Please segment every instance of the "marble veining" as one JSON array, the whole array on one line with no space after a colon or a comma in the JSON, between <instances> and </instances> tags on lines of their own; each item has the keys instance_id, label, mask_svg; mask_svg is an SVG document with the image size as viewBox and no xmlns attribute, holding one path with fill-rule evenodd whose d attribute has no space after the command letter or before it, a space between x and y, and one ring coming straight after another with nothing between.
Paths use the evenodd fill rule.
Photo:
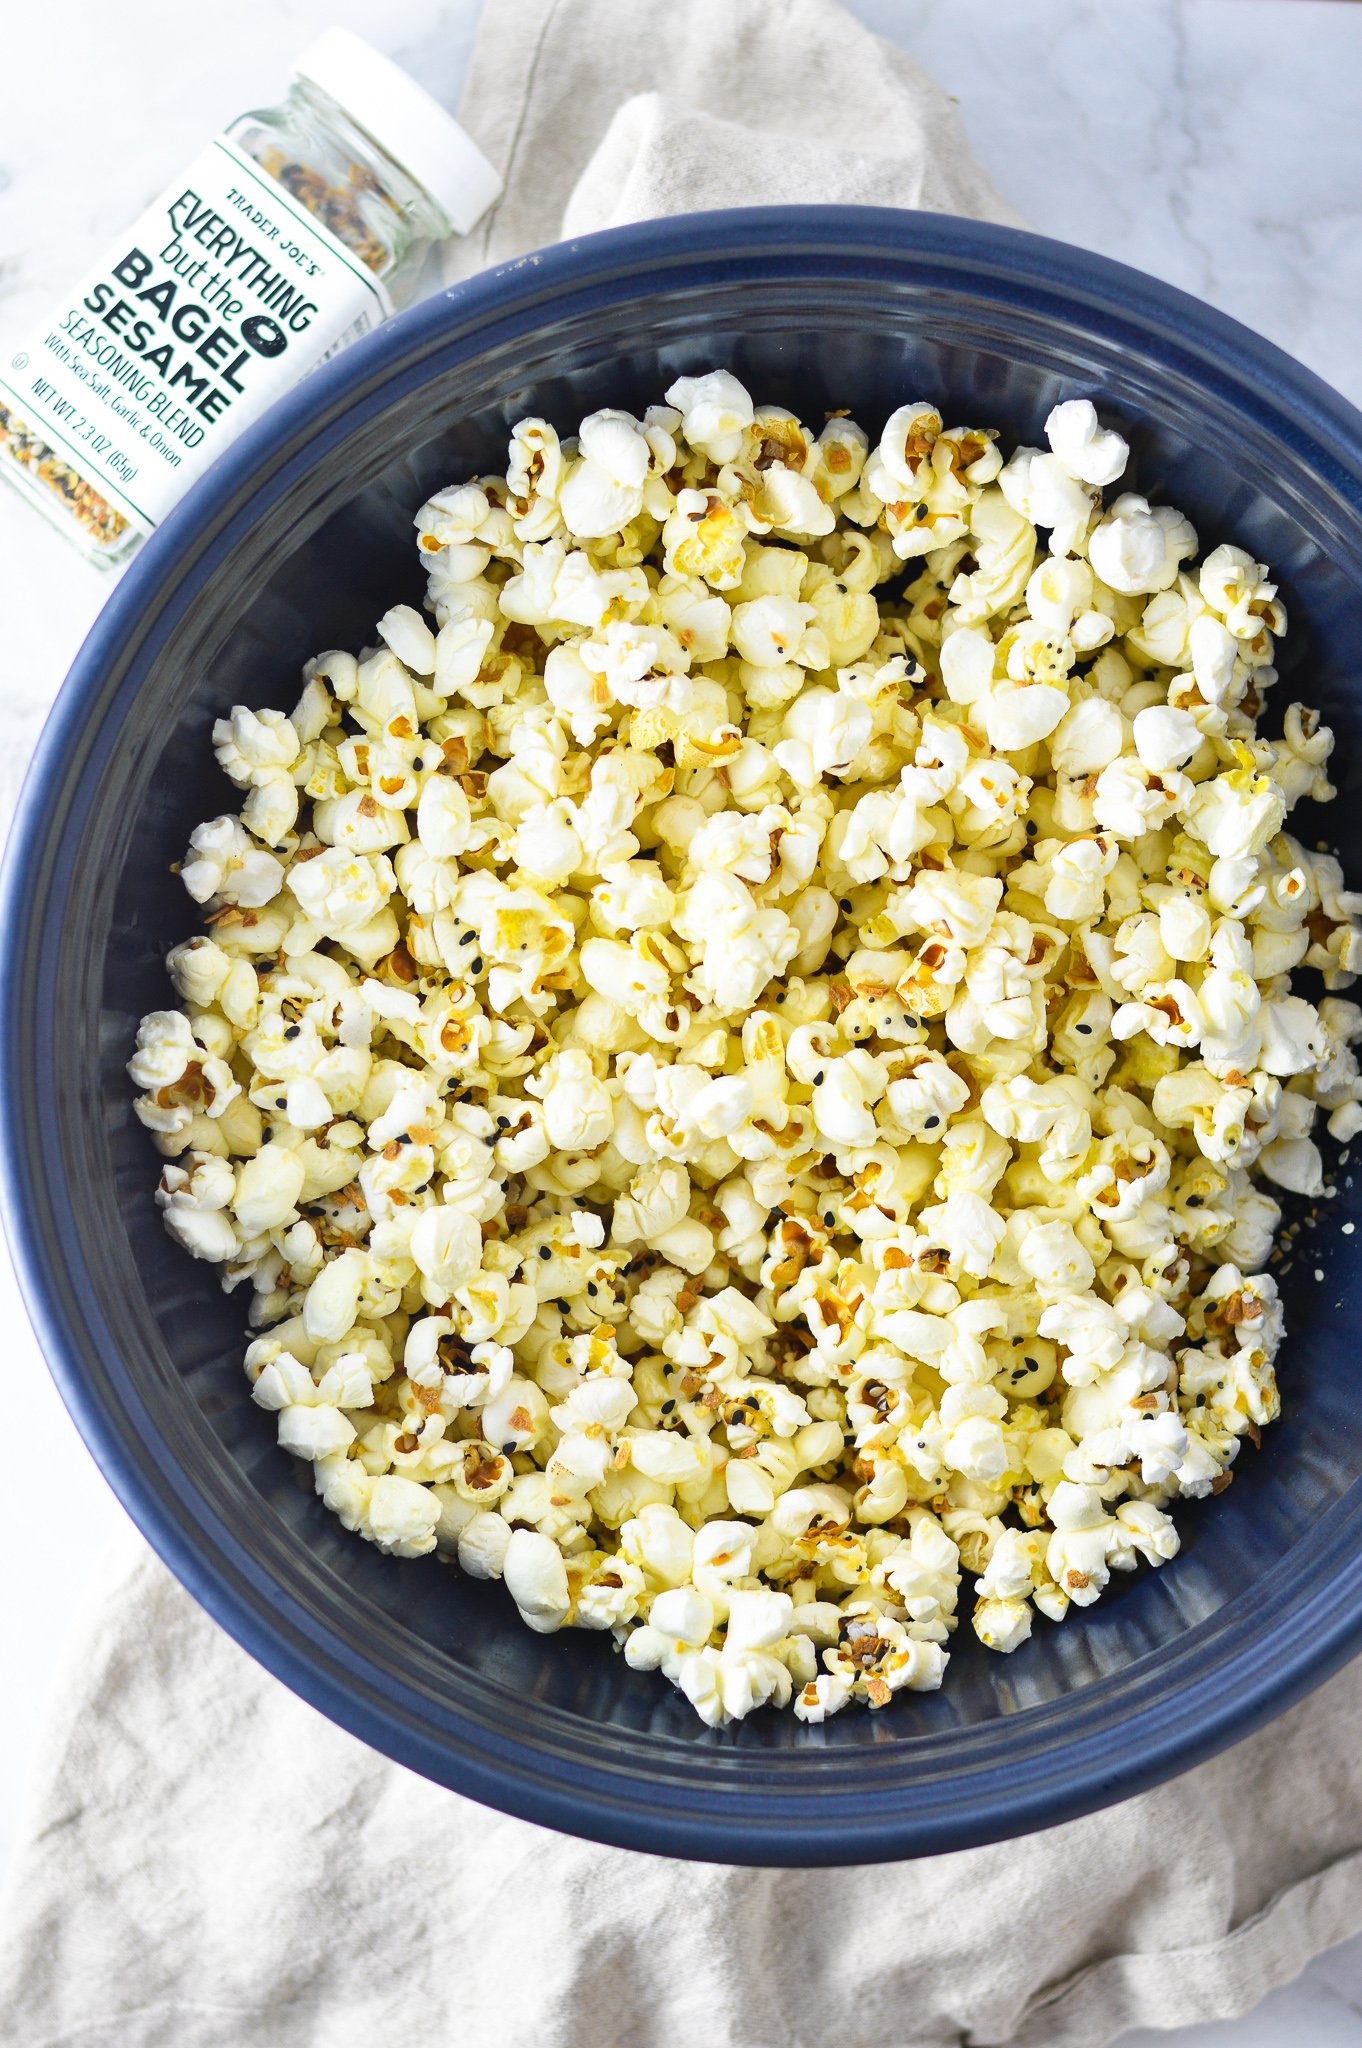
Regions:
<instances>
[{"instance_id":1,"label":"marble veining","mask_svg":"<svg viewBox=\"0 0 1362 2048\"><path fill-rule=\"evenodd\" d=\"M1330 0L1033 0L1018 8L991 0L851 0L864 24L904 42L958 99L972 141L1000 187L1038 231L1102 251L1204 297L1300 357L1356 402L1362 402L1362 362L1354 343L1362 317L1362 130L1347 111L1362 51L1362 10Z\"/></svg>"},{"instance_id":2,"label":"marble veining","mask_svg":"<svg viewBox=\"0 0 1362 2048\"><path fill-rule=\"evenodd\" d=\"M999 186L1038 231L1099 249L1200 295L1269 336L1362 403L1362 131L1354 104L1362 63L1362 6L1316 0L973 0L849 0L864 24L911 50L957 98L971 139ZM146 0L133 37L125 13L73 0L62 11L61 122L44 92L11 94L0 147L0 344L24 326L209 135L241 109L280 97L290 59L322 26L340 20L389 50L450 105L456 103L478 0L406 0L399 22L367 0L239 0L227 34L218 15ZM13 1839L46 1724L58 1709L61 1660L107 1568L138 1540L93 1467L49 1383L6 1264L0 1259L0 1308L11 1386L22 1389L27 1441L42 1450L9 1472L0 1495L0 1595L7 1626L9 1682L0 1690L0 1861ZM5 593L6 659L0 673L0 832L7 823L24 767L61 677L110 586L10 493L0 492L0 575ZM1127 2034L1122 2048L1272 2048L1292 2037L1306 2048L1362 2048L1362 1937L1330 1952L1245 2018L1172 2032ZM8 52L16 77L43 78L51 64L51 14L27 7L9 27Z\"/></svg>"}]
</instances>

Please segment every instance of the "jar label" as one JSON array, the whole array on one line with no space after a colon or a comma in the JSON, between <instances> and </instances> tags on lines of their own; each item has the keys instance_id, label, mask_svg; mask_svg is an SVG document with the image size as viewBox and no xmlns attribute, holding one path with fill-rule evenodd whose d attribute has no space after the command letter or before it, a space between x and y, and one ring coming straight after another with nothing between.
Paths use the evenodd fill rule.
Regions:
<instances>
[{"instance_id":1,"label":"jar label","mask_svg":"<svg viewBox=\"0 0 1362 2048\"><path fill-rule=\"evenodd\" d=\"M215 456L300 377L391 313L389 296L352 249L273 177L221 136L207 147L29 337L0 361L0 407L18 413L29 433L49 443L55 463L78 481L64 492L75 504L81 479L132 527L150 532Z\"/></svg>"}]
</instances>

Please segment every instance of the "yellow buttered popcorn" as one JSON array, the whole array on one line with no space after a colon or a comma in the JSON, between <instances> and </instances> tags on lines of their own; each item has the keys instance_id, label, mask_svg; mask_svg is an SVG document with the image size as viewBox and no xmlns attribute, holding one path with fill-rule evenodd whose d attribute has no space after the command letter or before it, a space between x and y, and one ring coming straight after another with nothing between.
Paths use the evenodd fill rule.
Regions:
<instances>
[{"instance_id":1,"label":"yellow buttered popcorn","mask_svg":"<svg viewBox=\"0 0 1362 2048\"><path fill-rule=\"evenodd\" d=\"M167 963L180 1004L145 1017L128 1067L163 1166L156 1198L179 1245L252 1292L249 1388L344 1525L399 1558L435 1551L472 1576L501 1578L528 1627L608 1630L635 1670L662 1672L712 1725L773 1704L810 1721L941 1684L965 1573L980 1642L1003 1654L1178 1545L1174 1504L1227 1486L1241 1443L1275 1419L1282 1309L1266 1265L1282 1215L1272 1190L1323 1191L1319 1125L1340 1142L1362 1130L1361 1009L1342 995L1362 965L1362 907L1334 859L1287 829L1296 802L1328 800L1332 736L1306 706L1259 733L1286 615L1268 568L1231 544L1204 553L1185 517L1122 486L1129 449L1086 397L1055 406L1041 448L1016 448L910 398L872 436L838 410L814 427L719 370L682 377L641 417L603 407L569 435L536 418L514 427L505 471L440 490L415 518L428 599L387 611L369 648L318 655L292 714L234 706L212 738L241 806L196 828L180 872L206 923ZM1299 965L1323 975L1318 1006L1291 989Z\"/></svg>"}]
</instances>

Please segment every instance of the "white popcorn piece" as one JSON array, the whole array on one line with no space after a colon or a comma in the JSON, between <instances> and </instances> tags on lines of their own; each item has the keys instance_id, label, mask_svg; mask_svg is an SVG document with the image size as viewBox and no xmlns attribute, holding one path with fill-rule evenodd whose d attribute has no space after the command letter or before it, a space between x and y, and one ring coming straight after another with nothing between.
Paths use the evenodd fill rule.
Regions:
<instances>
[{"instance_id":1,"label":"white popcorn piece","mask_svg":"<svg viewBox=\"0 0 1362 2048\"><path fill-rule=\"evenodd\" d=\"M1031 1636L1033 1618L1031 1604L1025 1599L984 1598L977 1603L973 1617L973 1628L986 1647L1002 1654L1010 1654Z\"/></svg>"},{"instance_id":2,"label":"white popcorn piece","mask_svg":"<svg viewBox=\"0 0 1362 2048\"><path fill-rule=\"evenodd\" d=\"M260 909L275 899L283 883L284 871L280 861L260 847L236 820L224 817L196 827L190 838L189 857L181 864L181 881L195 901L203 904L216 898L245 910Z\"/></svg>"},{"instance_id":3,"label":"white popcorn piece","mask_svg":"<svg viewBox=\"0 0 1362 2048\"><path fill-rule=\"evenodd\" d=\"M392 608L378 621L376 630L398 660L415 675L427 677L433 674L436 666L436 640L426 622L410 605L399 605Z\"/></svg>"},{"instance_id":4,"label":"white popcorn piece","mask_svg":"<svg viewBox=\"0 0 1362 2048\"><path fill-rule=\"evenodd\" d=\"M1201 745L1201 734L1194 719L1186 712L1163 706L1148 706L1137 713L1132 723L1132 731L1136 749L1145 768L1156 774L1181 769Z\"/></svg>"},{"instance_id":5,"label":"white popcorn piece","mask_svg":"<svg viewBox=\"0 0 1362 2048\"><path fill-rule=\"evenodd\" d=\"M472 1279L481 1265L482 1240L478 1222L470 1213L448 1204L422 1209L410 1234L410 1255L429 1287L432 1300L447 1301L460 1286Z\"/></svg>"},{"instance_id":6,"label":"white popcorn piece","mask_svg":"<svg viewBox=\"0 0 1362 2048\"><path fill-rule=\"evenodd\" d=\"M1045 421L1045 434L1053 453L1073 476L1088 485L1105 486L1116 481L1124 472L1129 456L1129 446L1120 434L1100 425L1095 407L1090 400L1067 400L1054 407Z\"/></svg>"},{"instance_id":7,"label":"white popcorn piece","mask_svg":"<svg viewBox=\"0 0 1362 2048\"><path fill-rule=\"evenodd\" d=\"M230 1201L239 1228L245 1238L253 1238L294 1221L297 1215L297 1204L306 1180L306 1162L299 1154L278 1145L265 1146L241 1166Z\"/></svg>"},{"instance_id":8,"label":"white popcorn piece","mask_svg":"<svg viewBox=\"0 0 1362 2048\"><path fill-rule=\"evenodd\" d=\"M334 1407L317 1404L306 1404L298 1406L285 1406L279 1412L278 1434L281 1447L297 1456L317 1460L343 1453L354 1440L356 1432L349 1420ZM422 1492L418 1497L423 1503L428 1497Z\"/></svg>"},{"instance_id":9,"label":"white popcorn piece","mask_svg":"<svg viewBox=\"0 0 1362 2048\"><path fill-rule=\"evenodd\" d=\"M304 915L325 931L339 934L369 924L387 903L397 883L391 863L382 853L375 855L351 852L340 846L330 846L290 870L288 884Z\"/></svg>"},{"instance_id":10,"label":"white popcorn piece","mask_svg":"<svg viewBox=\"0 0 1362 2048\"><path fill-rule=\"evenodd\" d=\"M819 1724L843 1708L852 1697L852 1688L848 1681L835 1674L821 1673L805 1685L795 1697L794 1710L797 1717L813 1726Z\"/></svg>"},{"instance_id":11,"label":"white popcorn piece","mask_svg":"<svg viewBox=\"0 0 1362 2048\"><path fill-rule=\"evenodd\" d=\"M1075 553L1090 524L1098 494L1080 481L1057 455L1023 447L1004 467L999 476L1000 496L1027 532L1039 526L1049 530L1052 553L1060 559ZM1020 565L1023 583L1029 578L1031 563L1029 556ZM960 595L963 601L976 595L973 589Z\"/></svg>"},{"instance_id":12,"label":"white popcorn piece","mask_svg":"<svg viewBox=\"0 0 1362 2048\"><path fill-rule=\"evenodd\" d=\"M300 754L299 736L290 720L278 711L264 710L257 713L244 706L236 706L228 719L216 721L213 728L214 749L221 767L238 786L248 790L273 774L291 769Z\"/></svg>"},{"instance_id":13,"label":"white popcorn piece","mask_svg":"<svg viewBox=\"0 0 1362 2048\"><path fill-rule=\"evenodd\" d=\"M643 510L645 481L651 457L648 441L628 413L604 409L582 421L579 436L581 460L568 472L557 493L558 508L568 532L578 538L600 538L631 522Z\"/></svg>"},{"instance_id":14,"label":"white popcorn piece","mask_svg":"<svg viewBox=\"0 0 1362 2048\"><path fill-rule=\"evenodd\" d=\"M720 463L732 460L741 451L743 433L752 425L756 413L748 393L735 377L724 371L712 371L697 377L681 377L666 392L667 403L681 414L680 426L682 435L691 446Z\"/></svg>"},{"instance_id":15,"label":"white popcorn piece","mask_svg":"<svg viewBox=\"0 0 1362 2048\"><path fill-rule=\"evenodd\" d=\"M427 1487L394 1473L376 1478L369 1496L365 1532L380 1549L399 1557L413 1557L426 1554L435 1547L435 1530L439 1514L439 1504Z\"/></svg>"},{"instance_id":16,"label":"white popcorn piece","mask_svg":"<svg viewBox=\"0 0 1362 2048\"><path fill-rule=\"evenodd\" d=\"M564 1625L571 1603L566 1567L560 1549L548 1536L531 1530L513 1528L502 1565L502 1576L527 1626L539 1633L549 1633Z\"/></svg>"},{"instance_id":17,"label":"white popcorn piece","mask_svg":"<svg viewBox=\"0 0 1362 2048\"><path fill-rule=\"evenodd\" d=\"M1095 573L1112 590L1122 594L1151 593L1166 589L1175 581L1181 563L1196 550L1196 535L1186 518L1167 506L1151 507L1147 499L1128 492L1116 500L1107 516L1096 526L1089 541L1088 558Z\"/></svg>"},{"instance_id":18,"label":"white popcorn piece","mask_svg":"<svg viewBox=\"0 0 1362 2048\"><path fill-rule=\"evenodd\" d=\"M235 1258L240 1248L240 1238L228 1210L233 1206L237 1177L227 1160L211 1154L192 1155L190 1169L167 1163L155 1195L168 1231L194 1257L221 1264ZM247 1228L247 1236L257 1234Z\"/></svg>"}]
</instances>

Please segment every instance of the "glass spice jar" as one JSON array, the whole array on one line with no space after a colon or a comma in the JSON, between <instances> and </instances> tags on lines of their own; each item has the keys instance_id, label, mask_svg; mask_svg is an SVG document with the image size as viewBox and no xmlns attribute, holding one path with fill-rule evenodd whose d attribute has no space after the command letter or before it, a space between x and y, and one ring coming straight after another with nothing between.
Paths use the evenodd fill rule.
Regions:
<instances>
[{"instance_id":1,"label":"glass spice jar","mask_svg":"<svg viewBox=\"0 0 1362 2048\"><path fill-rule=\"evenodd\" d=\"M0 469L97 563L121 564L223 447L290 385L412 298L433 242L471 229L502 189L498 175L460 125L401 70L347 30L334 28L303 53L284 104L242 115L206 148L24 342L0 358Z\"/></svg>"}]
</instances>

